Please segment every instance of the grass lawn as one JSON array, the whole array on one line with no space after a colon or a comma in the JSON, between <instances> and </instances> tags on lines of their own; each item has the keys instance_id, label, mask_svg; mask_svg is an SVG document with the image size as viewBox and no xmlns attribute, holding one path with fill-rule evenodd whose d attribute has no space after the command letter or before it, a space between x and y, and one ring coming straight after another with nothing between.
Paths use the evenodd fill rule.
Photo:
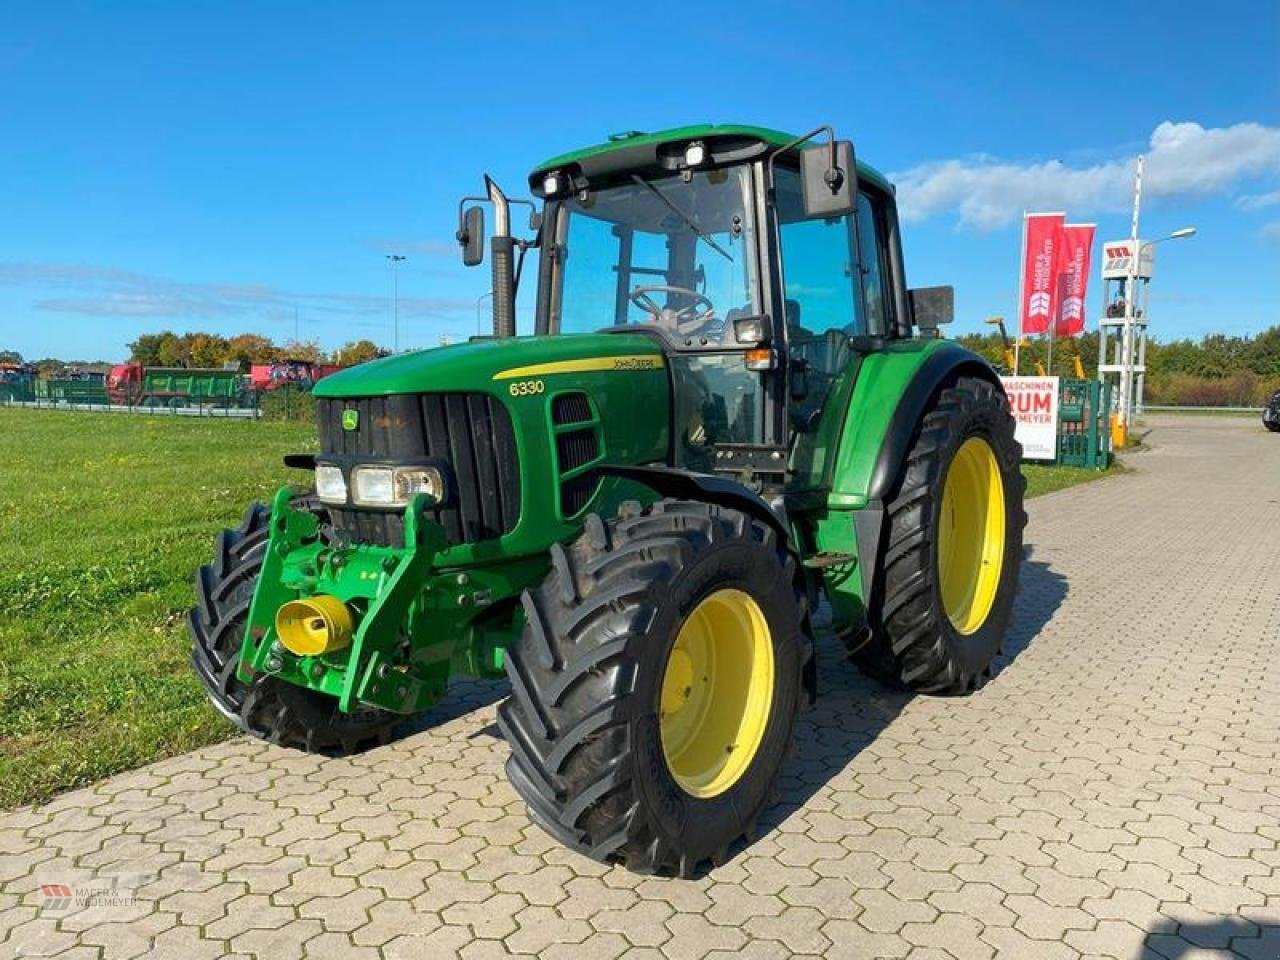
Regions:
<instances>
[{"instance_id":1,"label":"grass lawn","mask_svg":"<svg viewBox=\"0 0 1280 960\"><path fill-rule=\"evenodd\" d=\"M1100 471L1052 465L1023 464L1023 473L1027 480L1026 496L1030 498L1079 484L1090 482L1123 470L1123 466L1113 465L1109 471Z\"/></svg>"},{"instance_id":2,"label":"grass lawn","mask_svg":"<svg viewBox=\"0 0 1280 960\"><path fill-rule=\"evenodd\" d=\"M283 453L313 448L311 425L11 409L0 409L0 807L23 803L228 736L232 728L208 706L189 668L184 613L191 603L193 570L210 557L216 530L237 523L248 501L268 498L280 484L301 476L280 464Z\"/></svg>"},{"instance_id":3,"label":"grass lawn","mask_svg":"<svg viewBox=\"0 0 1280 960\"><path fill-rule=\"evenodd\" d=\"M1208 407L1182 407L1174 409L1147 408L1144 415L1150 417L1165 416L1210 416L1234 418L1261 418L1264 409L1260 405L1257 409L1237 410Z\"/></svg>"},{"instance_id":4,"label":"grass lawn","mask_svg":"<svg viewBox=\"0 0 1280 960\"><path fill-rule=\"evenodd\" d=\"M185 613L193 600L192 573L212 555L213 538L220 528L237 524L248 502L269 499L279 485L304 478L280 465L283 453L315 449L311 425L9 409L0 408L0 808L38 801L54 793L230 736L233 728L210 707L189 668ZM1028 466L1028 494L1034 496L1102 475L1068 468Z\"/></svg>"}]
</instances>

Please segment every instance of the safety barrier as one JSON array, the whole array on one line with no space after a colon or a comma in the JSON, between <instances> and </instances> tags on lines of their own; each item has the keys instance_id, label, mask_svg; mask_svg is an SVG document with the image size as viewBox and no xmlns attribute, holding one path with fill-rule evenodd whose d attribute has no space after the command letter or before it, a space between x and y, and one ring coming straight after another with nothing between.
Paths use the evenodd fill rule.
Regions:
<instances>
[{"instance_id":1,"label":"safety barrier","mask_svg":"<svg viewBox=\"0 0 1280 960\"><path fill-rule=\"evenodd\" d=\"M1094 380L1062 378L1059 385L1058 424L1058 465L1105 470L1110 465L1112 452L1109 425L1111 410L1111 385Z\"/></svg>"}]
</instances>

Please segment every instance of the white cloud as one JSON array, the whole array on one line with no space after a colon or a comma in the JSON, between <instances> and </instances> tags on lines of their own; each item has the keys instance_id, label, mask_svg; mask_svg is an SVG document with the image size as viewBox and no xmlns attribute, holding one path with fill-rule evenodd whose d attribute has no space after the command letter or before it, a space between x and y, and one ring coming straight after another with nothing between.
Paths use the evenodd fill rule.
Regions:
<instances>
[{"instance_id":1,"label":"white cloud","mask_svg":"<svg viewBox=\"0 0 1280 960\"><path fill-rule=\"evenodd\" d=\"M1073 166L1056 160L1027 164L1003 162L986 155L924 164L892 175L898 186L899 203L904 219L914 222L954 211L963 224L990 229L1018 220L1024 210L1067 210L1072 218L1128 209L1133 187L1135 157L1118 158L1086 166ZM1219 128L1205 128L1197 123L1164 121L1154 129L1146 155L1143 188L1145 197L1195 196L1220 192L1247 178L1280 173L1280 128L1247 122Z\"/></svg>"},{"instance_id":2,"label":"white cloud","mask_svg":"<svg viewBox=\"0 0 1280 960\"><path fill-rule=\"evenodd\" d=\"M390 297L355 293L314 293L287 291L267 284L175 281L108 266L81 264L0 262L0 286L19 286L74 291L79 295L47 297L34 301L38 310L92 316L166 317L208 319L232 316L290 316L298 304L309 310L351 318L383 315L391 309ZM402 317L432 317L473 313L474 300L452 298L400 296L399 305Z\"/></svg>"},{"instance_id":3,"label":"white cloud","mask_svg":"<svg viewBox=\"0 0 1280 960\"><path fill-rule=\"evenodd\" d=\"M1236 199L1236 206L1243 210L1253 212L1280 204L1280 188L1266 193L1243 195Z\"/></svg>"}]
</instances>

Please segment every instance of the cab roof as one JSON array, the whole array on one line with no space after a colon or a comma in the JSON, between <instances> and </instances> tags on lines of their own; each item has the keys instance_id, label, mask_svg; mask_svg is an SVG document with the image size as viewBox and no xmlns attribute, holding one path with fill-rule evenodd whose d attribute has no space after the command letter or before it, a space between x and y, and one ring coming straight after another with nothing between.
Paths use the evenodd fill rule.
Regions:
<instances>
[{"instance_id":1,"label":"cab roof","mask_svg":"<svg viewBox=\"0 0 1280 960\"><path fill-rule=\"evenodd\" d=\"M593 170L637 168L656 164L663 147L680 146L690 141L701 140L707 142L714 156L728 155L729 159L749 159L792 142L796 135L765 127L731 124L700 124L654 132L628 131L610 135L605 142L588 146L547 159L532 170L529 178L531 186L539 193L541 177L551 171L573 166L589 177ZM893 191L886 177L876 169L857 160L858 179L872 182L887 192Z\"/></svg>"}]
</instances>

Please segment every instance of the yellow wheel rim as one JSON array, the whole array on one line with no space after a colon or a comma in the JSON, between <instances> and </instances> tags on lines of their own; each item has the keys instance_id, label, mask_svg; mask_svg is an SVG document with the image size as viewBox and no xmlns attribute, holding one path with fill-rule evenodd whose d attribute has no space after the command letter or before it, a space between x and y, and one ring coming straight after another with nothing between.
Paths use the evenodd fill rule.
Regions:
<instances>
[{"instance_id":1,"label":"yellow wheel rim","mask_svg":"<svg viewBox=\"0 0 1280 960\"><path fill-rule=\"evenodd\" d=\"M738 589L720 589L705 597L686 619L667 658L663 675L659 710L661 743L668 769L681 788L692 796L709 799L726 791L739 780L751 764L763 739L772 703L774 680L773 646L769 627L756 601Z\"/></svg>"},{"instance_id":2,"label":"yellow wheel rim","mask_svg":"<svg viewBox=\"0 0 1280 960\"><path fill-rule=\"evenodd\" d=\"M943 490L938 541L938 573L943 607L953 627L961 634L972 634L986 621L998 592L1005 548L1005 508L1003 486L998 462L989 442L974 436L961 445L947 470Z\"/></svg>"}]
</instances>

